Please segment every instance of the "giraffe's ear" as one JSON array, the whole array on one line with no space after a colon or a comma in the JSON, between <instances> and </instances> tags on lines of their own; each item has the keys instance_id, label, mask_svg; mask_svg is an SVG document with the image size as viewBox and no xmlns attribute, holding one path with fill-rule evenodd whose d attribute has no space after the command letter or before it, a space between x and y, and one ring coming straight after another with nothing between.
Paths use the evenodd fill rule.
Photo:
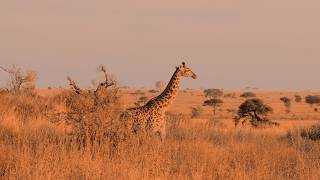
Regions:
<instances>
[{"instance_id":1,"label":"giraffe's ear","mask_svg":"<svg viewBox=\"0 0 320 180\"><path fill-rule=\"evenodd\" d=\"M178 68L180 67L176 66L176 70L180 69Z\"/></svg>"}]
</instances>

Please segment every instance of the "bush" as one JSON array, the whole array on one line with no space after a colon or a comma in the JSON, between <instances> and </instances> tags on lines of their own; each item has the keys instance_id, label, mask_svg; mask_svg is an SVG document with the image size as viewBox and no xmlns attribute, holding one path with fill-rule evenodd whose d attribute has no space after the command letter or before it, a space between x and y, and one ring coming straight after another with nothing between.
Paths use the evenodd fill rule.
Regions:
<instances>
[{"instance_id":1,"label":"bush","mask_svg":"<svg viewBox=\"0 0 320 180\"><path fill-rule=\"evenodd\" d=\"M35 86L34 84L38 77L37 78L37 73L34 71L28 70L30 71L23 72L22 68L16 65L12 65L11 67L7 68L5 68L1 66L0 67L4 72L8 73L9 77L8 85L9 87L8 89L9 91L15 93L13 94L18 94L22 91L20 90L32 90L36 87Z\"/></svg>"},{"instance_id":2,"label":"bush","mask_svg":"<svg viewBox=\"0 0 320 180\"><path fill-rule=\"evenodd\" d=\"M320 102L320 97L319 96L309 95L305 97L305 101L306 103L311 105L311 106L315 104L319 104Z\"/></svg>"},{"instance_id":3,"label":"bush","mask_svg":"<svg viewBox=\"0 0 320 180\"><path fill-rule=\"evenodd\" d=\"M221 89L208 89L204 90L204 93L205 97L210 97L215 98L219 97L223 95L223 90Z\"/></svg>"},{"instance_id":4,"label":"bush","mask_svg":"<svg viewBox=\"0 0 320 180\"><path fill-rule=\"evenodd\" d=\"M302 102L302 97L299 95L295 95L295 102L299 103Z\"/></svg>"},{"instance_id":5,"label":"bush","mask_svg":"<svg viewBox=\"0 0 320 180\"><path fill-rule=\"evenodd\" d=\"M256 97L256 94L252 92L244 92L244 93L240 95L240 97L245 98L251 98Z\"/></svg>"},{"instance_id":6,"label":"bush","mask_svg":"<svg viewBox=\"0 0 320 180\"><path fill-rule=\"evenodd\" d=\"M313 141L320 140L320 125L312 125L314 126L309 127L311 128L303 129L301 133L301 137L304 137L302 138L313 140Z\"/></svg>"},{"instance_id":7,"label":"bush","mask_svg":"<svg viewBox=\"0 0 320 180\"><path fill-rule=\"evenodd\" d=\"M69 83L73 91L64 92L56 98L58 102L62 99L66 109L62 112L55 112L49 115L48 114L50 121L56 123L63 122L72 128L72 132L71 136L74 142L77 142L78 148L84 148L97 142L102 143L106 141L113 143L115 131L117 130L117 125L116 118L121 110L119 98L119 89L115 80L109 77L105 70L104 66L100 66L98 70L104 73L105 77L104 82L99 83L97 87L94 91L81 89L72 79L68 77Z\"/></svg>"},{"instance_id":8,"label":"bush","mask_svg":"<svg viewBox=\"0 0 320 180\"><path fill-rule=\"evenodd\" d=\"M289 113L290 111L291 103L291 99L287 97L281 97L280 99L284 104L286 108L286 112Z\"/></svg>"}]
</instances>

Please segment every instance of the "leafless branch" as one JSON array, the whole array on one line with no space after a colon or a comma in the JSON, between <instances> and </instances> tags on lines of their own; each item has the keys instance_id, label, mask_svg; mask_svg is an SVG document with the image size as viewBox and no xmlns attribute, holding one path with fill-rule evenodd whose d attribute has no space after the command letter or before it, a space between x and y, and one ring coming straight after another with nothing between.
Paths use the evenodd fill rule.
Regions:
<instances>
[{"instance_id":1,"label":"leafless branch","mask_svg":"<svg viewBox=\"0 0 320 180\"><path fill-rule=\"evenodd\" d=\"M72 88L77 94L81 94L81 90L82 91L78 86L75 81L71 79L72 78L68 76L67 79L69 82L69 84Z\"/></svg>"},{"instance_id":2,"label":"leafless branch","mask_svg":"<svg viewBox=\"0 0 320 180\"><path fill-rule=\"evenodd\" d=\"M0 69L1 69L6 72L9 73L11 72L8 70L8 69L1 66L0 65Z\"/></svg>"}]
</instances>

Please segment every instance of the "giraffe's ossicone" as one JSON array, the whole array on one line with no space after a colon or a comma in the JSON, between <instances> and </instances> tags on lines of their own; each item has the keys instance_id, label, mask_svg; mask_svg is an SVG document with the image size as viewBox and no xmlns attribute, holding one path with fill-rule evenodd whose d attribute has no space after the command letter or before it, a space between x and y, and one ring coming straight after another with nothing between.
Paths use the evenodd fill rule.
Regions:
<instances>
[{"instance_id":1,"label":"giraffe's ossicone","mask_svg":"<svg viewBox=\"0 0 320 180\"><path fill-rule=\"evenodd\" d=\"M128 109L121 115L120 120L123 125L127 128L133 132L137 132L141 131L146 132L151 132L158 133L161 137L162 141L166 136L166 122L165 113L168 107L173 101L176 97L179 91L181 77L190 77L197 80L197 76L184 62L179 66L177 66L175 71L172 77L164 91L158 96L154 98L149 101L144 105L140 107Z\"/></svg>"}]
</instances>

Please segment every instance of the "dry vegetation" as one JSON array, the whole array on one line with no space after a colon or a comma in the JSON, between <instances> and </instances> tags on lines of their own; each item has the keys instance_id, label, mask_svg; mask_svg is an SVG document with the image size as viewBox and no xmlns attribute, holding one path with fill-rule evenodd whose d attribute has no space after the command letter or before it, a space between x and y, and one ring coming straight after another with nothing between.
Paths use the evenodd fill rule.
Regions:
<instances>
[{"instance_id":1,"label":"dry vegetation","mask_svg":"<svg viewBox=\"0 0 320 180\"><path fill-rule=\"evenodd\" d=\"M133 107L135 102L141 101L141 97L150 98L156 94L146 90L119 90L106 75L106 81L98 85L96 89L82 91L70 77L71 90L64 89L36 90L29 89L19 94L1 90L0 98L0 179L175 179L318 179L320 175L320 159L319 126L311 126L318 123L320 119L320 115L304 102L291 102L290 112L285 111L285 107L279 99L284 96L294 98L297 94L289 92L284 93L256 91L256 95L275 110L268 118L282 124L278 127L255 128L247 125L235 127L233 121L239 106L245 99L239 96L244 92L225 92L233 95L222 97L224 103L220 107L216 116L212 120L212 107L200 107L206 99L202 91L182 92L167 114L168 120L167 139L162 142L156 137L145 135L129 136L123 141L119 141L119 127L116 120L120 112L127 107ZM303 97L313 93L298 92Z\"/></svg>"}]
</instances>

